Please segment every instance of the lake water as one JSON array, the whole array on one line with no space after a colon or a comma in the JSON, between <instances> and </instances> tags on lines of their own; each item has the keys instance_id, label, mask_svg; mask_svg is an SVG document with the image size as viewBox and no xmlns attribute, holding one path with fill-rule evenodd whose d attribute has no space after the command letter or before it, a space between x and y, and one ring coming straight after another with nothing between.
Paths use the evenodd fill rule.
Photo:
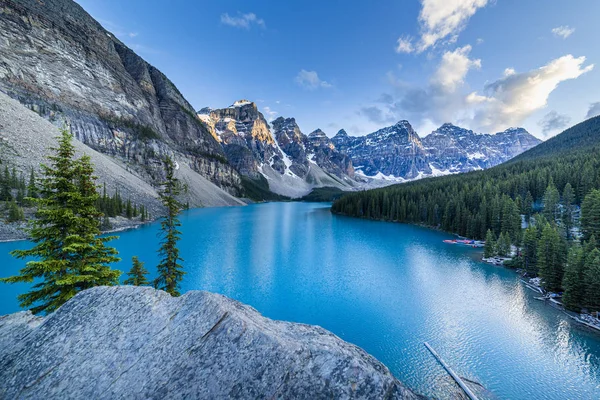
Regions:
<instances>
[{"instance_id":1,"label":"lake water","mask_svg":"<svg viewBox=\"0 0 600 400\"><path fill-rule=\"evenodd\" d=\"M398 378L419 393L446 399L457 393L456 386L422 344L427 340L460 375L483 385L489 392L477 389L484 396L515 399L600 399L600 336L572 325L562 313L533 299L534 293L523 287L514 272L477 261L480 255L476 250L442 243L450 235L413 226L361 220L331 215L327 204L307 203L268 203L245 207L190 210L182 215L183 237L180 246L186 273L183 290L200 289L221 293L251 305L270 318L320 325L348 341L360 346L387 365ZM117 266L125 271L130 268L131 256L138 255L152 273L157 262L157 223L139 229L120 233L114 244L124 260ZM28 242L0 243L0 276L15 274L23 264L7 255L9 250L31 246ZM26 285L0 285L0 315L19 310L15 295L27 289Z\"/></svg>"}]
</instances>

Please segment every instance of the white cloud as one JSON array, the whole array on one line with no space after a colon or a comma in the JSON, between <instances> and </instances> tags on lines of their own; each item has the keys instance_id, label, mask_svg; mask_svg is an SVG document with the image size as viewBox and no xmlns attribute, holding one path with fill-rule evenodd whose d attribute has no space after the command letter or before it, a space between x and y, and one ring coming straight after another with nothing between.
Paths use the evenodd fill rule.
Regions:
<instances>
[{"instance_id":1,"label":"white cloud","mask_svg":"<svg viewBox=\"0 0 600 400\"><path fill-rule=\"evenodd\" d=\"M451 42L455 42L458 34L464 29L468 21L480 8L484 7L488 4L489 0L421 0L422 8L419 17L422 32L420 40L416 47L417 52L421 52L431 47L435 46L437 42L450 36Z\"/></svg>"},{"instance_id":2,"label":"white cloud","mask_svg":"<svg viewBox=\"0 0 600 400\"><path fill-rule=\"evenodd\" d=\"M412 43L412 38L408 36L404 36L397 39L396 53L410 53L414 51L414 47Z\"/></svg>"},{"instance_id":3,"label":"white cloud","mask_svg":"<svg viewBox=\"0 0 600 400\"><path fill-rule=\"evenodd\" d=\"M227 12L221 15L220 20L222 24L238 28L246 29L250 29L254 25L264 28L266 27L264 20L257 17L254 13L240 14L239 12L237 16L230 16Z\"/></svg>"},{"instance_id":4,"label":"white cloud","mask_svg":"<svg viewBox=\"0 0 600 400\"><path fill-rule=\"evenodd\" d=\"M473 68L479 69L481 66L481 60L479 59L471 60L468 56L472 48L471 48L470 44L452 51L448 51L444 53L440 64L431 81L433 85L438 85L448 92L454 92L458 86L460 86L464 83L464 79L469 70Z\"/></svg>"},{"instance_id":5,"label":"white cloud","mask_svg":"<svg viewBox=\"0 0 600 400\"><path fill-rule=\"evenodd\" d=\"M309 71L302 69L295 78L295 82L302 87L310 90L314 90L320 88L331 88L332 86L331 84L325 81L320 79L316 71Z\"/></svg>"},{"instance_id":6,"label":"white cloud","mask_svg":"<svg viewBox=\"0 0 600 400\"><path fill-rule=\"evenodd\" d=\"M263 106L263 111L267 118L266 118L268 122L272 122L278 114L278 112L277 111L273 111L269 106L265 106L264 108Z\"/></svg>"},{"instance_id":7,"label":"white cloud","mask_svg":"<svg viewBox=\"0 0 600 400\"><path fill-rule=\"evenodd\" d=\"M476 41L476 44L479 45L484 43L484 39L480 38L479 37Z\"/></svg>"},{"instance_id":8,"label":"white cloud","mask_svg":"<svg viewBox=\"0 0 600 400\"><path fill-rule=\"evenodd\" d=\"M576 78L593 69L593 64L584 67L585 57L576 58L571 55L566 55L550 62L546 65L521 74L515 72L485 86L485 95L480 95L472 92L467 98L467 105L474 106L473 117L473 124L478 128L490 131L520 124L534 112L546 106L548 98L561 82Z\"/></svg>"},{"instance_id":9,"label":"white cloud","mask_svg":"<svg viewBox=\"0 0 600 400\"><path fill-rule=\"evenodd\" d=\"M131 38L134 38L138 36L139 34L136 32L131 32L127 35Z\"/></svg>"},{"instance_id":10,"label":"white cloud","mask_svg":"<svg viewBox=\"0 0 600 400\"><path fill-rule=\"evenodd\" d=\"M560 114L553 110L546 114L537 124L542 128L543 135L548 137L550 132L562 130L568 127L570 123L571 119L569 116Z\"/></svg>"},{"instance_id":11,"label":"white cloud","mask_svg":"<svg viewBox=\"0 0 600 400\"><path fill-rule=\"evenodd\" d=\"M587 113L586 118L587 119L600 115L600 102L597 102L590 104L590 106Z\"/></svg>"},{"instance_id":12,"label":"white cloud","mask_svg":"<svg viewBox=\"0 0 600 400\"><path fill-rule=\"evenodd\" d=\"M374 104L363 107L357 112L375 125L408 118L417 128L429 127L433 124L440 125L445 122L451 122L479 132L491 133L500 131L512 126L519 126L535 112L546 107L549 96L562 82L577 78L583 74L592 70L593 65L585 65L585 57L575 58L570 54L551 61L545 65L527 72L519 73L508 67L501 78L486 85L481 92L469 90L465 81L469 71L480 68L480 60L469 58L470 47L466 46L445 53L438 67L424 88L400 80L391 72L387 73L393 91L383 94ZM566 119L558 114L548 126L557 126ZM600 105L589 108L600 114Z\"/></svg>"},{"instance_id":13,"label":"white cloud","mask_svg":"<svg viewBox=\"0 0 600 400\"><path fill-rule=\"evenodd\" d=\"M558 37L562 37L564 39L568 38L570 35L574 33L575 29L565 25L566 26L560 26L552 29L552 33L556 36Z\"/></svg>"}]
</instances>

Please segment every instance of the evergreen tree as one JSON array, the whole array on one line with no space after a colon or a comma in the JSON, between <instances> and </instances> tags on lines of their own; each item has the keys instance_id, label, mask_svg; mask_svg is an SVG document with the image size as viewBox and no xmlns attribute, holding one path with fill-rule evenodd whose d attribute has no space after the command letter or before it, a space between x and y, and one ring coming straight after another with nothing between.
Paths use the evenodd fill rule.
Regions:
<instances>
[{"instance_id":1,"label":"evergreen tree","mask_svg":"<svg viewBox=\"0 0 600 400\"><path fill-rule=\"evenodd\" d=\"M37 190L35 174L33 167L30 172L29 183L28 181L27 190L27 197L33 199L39 198L38 197L38 190Z\"/></svg>"},{"instance_id":2,"label":"evergreen tree","mask_svg":"<svg viewBox=\"0 0 600 400\"><path fill-rule=\"evenodd\" d=\"M586 262L585 275L585 306L591 310L600 311L600 250L596 248L588 255Z\"/></svg>"},{"instance_id":3,"label":"evergreen tree","mask_svg":"<svg viewBox=\"0 0 600 400\"><path fill-rule=\"evenodd\" d=\"M142 205L140 206L141 222L145 222L146 220L145 208L144 205Z\"/></svg>"},{"instance_id":4,"label":"evergreen tree","mask_svg":"<svg viewBox=\"0 0 600 400\"><path fill-rule=\"evenodd\" d=\"M589 240L590 236L600 237L600 190L593 190L588 194L586 195L581 207L581 226L583 234L585 240Z\"/></svg>"},{"instance_id":5,"label":"evergreen tree","mask_svg":"<svg viewBox=\"0 0 600 400\"><path fill-rule=\"evenodd\" d=\"M560 199L559 193L554 183L551 179L548 185L543 198L544 212L545 217L551 222L555 222L558 218L559 201Z\"/></svg>"},{"instance_id":6,"label":"evergreen tree","mask_svg":"<svg viewBox=\"0 0 600 400\"><path fill-rule=\"evenodd\" d=\"M538 244L538 250L537 263L540 277L542 278L544 288L549 291L557 292L561 289L564 267L564 251L558 231L547 223L543 230L542 235Z\"/></svg>"},{"instance_id":7,"label":"evergreen tree","mask_svg":"<svg viewBox=\"0 0 600 400\"><path fill-rule=\"evenodd\" d=\"M484 250L484 258L488 258L492 257L496 255L496 241L494 235L491 230L488 229L486 236Z\"/></svg>"},{"instance_id":8,"label":"evergreen tree","mask_svg":"<svg viewBox=\"0 0 600 400\"><path fill-rule=\"evenodd\" d=\"M126 274L130 277L124 281L124 285L142 286L150 284L146 277L148 273L144 266L144 262L139 261L139 257L135 256L132 259L132 265L133 263L131 270Z\"/></svg>"},{"instance_id":9,"label":"evergreen tree","mask_svg":"<svg viewBox=\"0 0 600 400\"><path fill-rule=\"evenodd\" d=\"M530 227L525 230L523 237L523 247L522 251L523 259L523 266L528 273L533 274L537 274L538 270L537 265L537 242L538 240L537 229L533 227Z\"/></svg>"},{"instance_id":10,"label":"evergreen tree","mask_svg":"<svg viewBox=\"0 0 600 400\"><path fill-rule=\"evenodd\" d=\"M19 184L19 181L17 175L16 168L13 166L10 178L10 184L12 188L18 188Z\"/></svg>"},{"instance_id":11,"label":"evergreen tree","mask_svg":"<svg viewBox=\"0 0 600 400\"><path fill-rule=\"evenodd\" d=\"M5 165L4 175L3 176L1 181L0 194L0 200L5 201L11 201L13 197L12 196L11 189L10 174L8 168L9 167Z\"/></svg>"},{"instance_id":12,"label":"evergreen tree","mask_svg":"<svg viewBox=\"0 0 600 400\"><path fill-rule=\"evenodd\" d=\"M178 229L181 225L178 216L182 208L176 197L180 192L179 181L174 175L174 165L173 161L170 157L166 157L164 162L166 178L162 185L162 189L160 193L160 197L163 204L167 210L167 215L161 220L162 239L159 255L163 258L158 266L158 276L154 282L155 288L164 290L174 296L180 296L179 284L182 279L184 274L183 267L178 261L182 261L177 247L177 243L180 238L181 233Z\"/></svg>"},{"instance_id":13,"label":"evergreen tree","mask_svg":"<svg viewBox=\"0 0 600 400\"><path fill-rule=\"evenodd\" d=\"M126 205L126 216L128 219L132 219L133 215L133 210L132 205L130 199L128 199Z\"/></svg>"},{"instance_id":14,"label":"evergreen tree","mask_svg":"<svg viewBox=\"0 0 600 400\"><path fill-rule=\"evenodd\" d=\"M571 184L567 183L563 191L563 195L562 204L563 206L561 219L565 232L567 240L571 240L571 230L573 226L573 211L574 193Z\"/></svg>"},{"instance_id":15,"label":"evergreen tree","mask_svg":"<svg viewBox=\"0 0 600 400\"><path fill-rule=\"evenodd\" d=\"M0 280L7 283L26 282L30 283L36 281L30 292L18 296L22 307L32 307L34 313L54 311L78 292L97 285L117 285L120 271L112 270L106 265L117 261L116 250L105 245L112 237L98 238L100 215L95 206L98 194L94 183L93 170L87 155L76 161L71 133L63 129L58 139L58 147L52 149L54 154L49 157L52 166L42 165L43 177L40 183L40 198L36 199L37 213L29 232L35 246L28 250L15 250L10 254L21 259L34 258L20 271L20 275Z\"/></svg>"},{"instance_id":16,"label":"evergreen tree","mask_svg":"<svg viewBox=\"0 0 600 400\"><path fill-rule=\"evenodd\" d=\"M585 296L584 275L584 265L585 259L583 249L578 246L573 246L569 252L562 285L564 289L564 292L562 301L566 308L573 310L579 310Z\"/></svg>"},{"instance_id":17,"label":"evergreen tree","mask_svg":"<svg viewBox=\"0 0 600 400\"><path fill-rule=\"evenodd\" d=\"M509 256L511 252L511 242L510 237L504 232L500 234L500 235L496 245L498 255L504 257Z\"/></svg>"},{"instance_id":18,"label":"evergreen tree","mask_svg":"<svg viewBox=\"0 0 600 400\"><path fill-rule=\"evenodd\" d=\"M16 222L23 221L25 217L24 218L24 213L22 208L18 206L18 205L14 200L9 203L8 216L7 222Z\"/></svg>"}]
</instances>

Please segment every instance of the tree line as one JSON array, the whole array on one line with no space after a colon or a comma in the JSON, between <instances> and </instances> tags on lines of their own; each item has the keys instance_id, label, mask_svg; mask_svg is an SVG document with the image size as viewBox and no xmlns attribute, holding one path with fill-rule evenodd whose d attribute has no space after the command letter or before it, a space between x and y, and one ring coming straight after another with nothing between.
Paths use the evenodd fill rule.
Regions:
<instances>
[{"instance_id":1,"label":"tree line","mask_svg":"<svg viewBox=\"0 0 600 400\"><path fill-rule=\"evenodd\" d=\"M31 291L17 296L21 305L35 313L48 313L54 311L79 292L95 286L118 285L121 271L110 268L110 264L120 261L117 250L109 245L115 236L100 236L101 221L104 215L99 206L107 198L106 192L100 197L89 155L76 158L71 134L64 128L58 139L58 146L52 149L52 155L48 157L49 165L42 165L42 176L39 180L37 196L24 198L36 206L36 218L32 221L28 232L34 245L31 249L11 251L13 257L29 260L17 276L0 279L3 283L15 283L19 282L34 283ZM183 207L177 200L180 184L174 174L173 160L167 156L164 161L166 179L161 185L160 198L168 213L161 222L161 240L159 252L161 260L157 268L158 276L152 283L155 288L164 290L175 296L179 295L179 286L184 273L177 245L181 235L177 228L181 225L177 216ZM143 285L150 283L145 276L148 272L135 256L127 284Z\"/></svg>"},{"instance_id":2,"label":"tree line","mask_svg":"<svg viewBox=\"0 0 600 400\"><path fill-rule=\"evenodd\" d=\"M427 179L384 188L347 194L332 204L332 212L356 217L425 225L475 239L486 239L486 255L509 255L513 245L518 255L510 265L524 268L529 274L541 276L545 289L557 292L564 291L564 303L568 308L600 310L600 270L596 267L600 234L600 152L600 117L576 126L543 144L531 154L526 153L513 161L484 171Z\"/></svg>"}]
</instances>

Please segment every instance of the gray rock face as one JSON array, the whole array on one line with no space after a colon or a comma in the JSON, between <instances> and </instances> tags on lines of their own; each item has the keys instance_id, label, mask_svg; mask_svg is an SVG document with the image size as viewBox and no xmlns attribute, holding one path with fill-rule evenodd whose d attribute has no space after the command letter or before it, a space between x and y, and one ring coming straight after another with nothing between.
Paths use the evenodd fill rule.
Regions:
<instances>
[{"instance_id":1,"label":"gray rock face","mask_svg":"<svg viewBox=\"0 0 600 400\"><path fill-rule=\"evenodd\" d=\"M259 112L255 103L245 100L241 100L226 108L220 109L203 109L198 113L199 117L207 126L213 137L221 144L230 163L242 174L255 179L259 177L263 165L267 164L281 174L285 173L286 165L283 160L284 156L281 151L276 145L268 124L262 113Z\"/></svg>"},{"instance_id":2,"label":"gray rock face","mask_svg":"<svg viewBox=\"0 0 600 400\"><path fill-rule=\"evenodd\" d=\"M164 292L149 288L125 287L98 287L79 294L54 313L44 318L32 316L28 311L0 317L0 398L11 399L123 398L130 399L253 399L258 398L299 399L414 399L419 398L392 376L385 366L359 348L343 341L320 327L269 320L250 307L222 296L205 292L190 292L179 298L173 298Z\"/></svg>"},{"instance_id":3,"label":"gray rock face","mask_svg":"<svg viewBox=\"0 0 600 400\"><path fill-rule=\"evenodd\" d=\"M160 157L166 154L178 153L194 159L192 163L195 170L231 193L237 193L241 186L240 177L234 169L226 163L222 148L195 116L194 110L168 78L141 58L106 30L77 4L71 0L0 0L0 89L59 126L66 121L79 140L99 151L127 162L151 183L161 179Z\"/></svg>"}]
</instances>

